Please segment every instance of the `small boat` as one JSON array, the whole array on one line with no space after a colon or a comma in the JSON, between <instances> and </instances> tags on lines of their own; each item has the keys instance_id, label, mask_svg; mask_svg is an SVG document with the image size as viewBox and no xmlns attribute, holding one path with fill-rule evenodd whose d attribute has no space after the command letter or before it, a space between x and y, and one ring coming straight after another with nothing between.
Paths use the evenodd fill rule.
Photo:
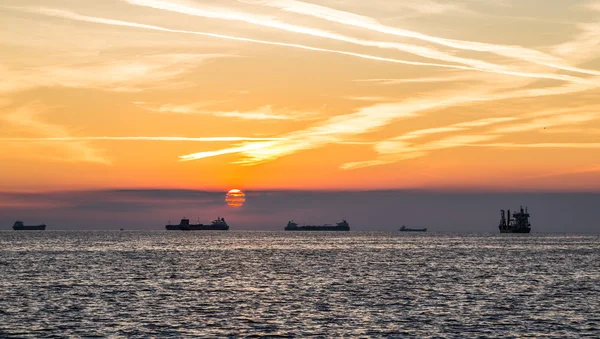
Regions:
<instances>
[{"instance_id":1,"label":"small boat","mask_svg":"<svg viewBox=\"0 0 600 339\"><path fill-rule=\"evenodd\" d=\"M16 221L13 226L13 230L44 230L46 229L46 225L45 224L37 225L23 225L25 224L21 221Z\"/></svg>"},{"instance_id":2,"label":"small boat","mask_svg":"<svg viewBox=\"0 0 600 339\"><path fill-rule=\"evenodd\" d=\"M404 232L426 232L427 230L427 228L409 228L403 225L399 230L399 231Z\"/></svg>"}]
</instances>

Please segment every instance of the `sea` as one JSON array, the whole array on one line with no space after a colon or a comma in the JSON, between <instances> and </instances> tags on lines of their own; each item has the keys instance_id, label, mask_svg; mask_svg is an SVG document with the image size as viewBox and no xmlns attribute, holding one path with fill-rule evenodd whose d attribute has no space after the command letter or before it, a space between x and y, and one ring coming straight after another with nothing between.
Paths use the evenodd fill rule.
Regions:
<instances>
[{"instance_id":1,"label":"sea","mask_svg":"<svg viewBox=\"0 0 600 339\"><path fill-rule=\"evenodd\" d=\"M203 338L232 337L405 338L600 338L600 236L592 234L489 234L379 232L321 232L213 231L0 231L0 338Z\"/></svg>"}]
</instances>

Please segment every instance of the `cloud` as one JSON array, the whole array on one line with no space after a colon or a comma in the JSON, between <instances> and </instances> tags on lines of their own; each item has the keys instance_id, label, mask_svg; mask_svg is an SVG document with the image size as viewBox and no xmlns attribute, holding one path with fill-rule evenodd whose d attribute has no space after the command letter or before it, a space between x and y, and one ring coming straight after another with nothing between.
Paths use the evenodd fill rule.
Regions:
<instances>
[{"instance_id":1,"label":"cloud","mask_svg":"<svg viewBox=\"0 0 600 339\"><path fill-rule=\"evenodd\" d=\"M286 47L352 56L364 59L418 66L426 66L468 70L483 70L465 66L403 60L399 59L382 57L371 55L338 50L314 47L305 45L263 40L253 39L228 35L204 32L184 30L170 29L158 26L137 23L96 17L85 16L70 11L44 8L10 7L11 9L16 10L63 18L72 20L111 25L145 29L165 32L196 35L230 40L250 42L268 45L272 45ZM539 74L535 75L531 74L531 77L538 78L550 78L560 80L579 82L586 82L578 78L568 76ZM528 75L522 74L518 76L530 77Z\"/></svg>"},{"instance_id":2,"label":"cloud","mask_svg":"<svg viewBox=\"0 0 600 339\"><path fill-rule=\"evenodd\" d=\"M491 143L487 144L476 144L471 146L483 147L504 148L561 148L584 149L595 149L600 148L600 143Z\"/></svg>"},{"instance_id":3,"label":"cloud","mask_svg":"<svg viewBox=\"0 0 600 339\"><path fill-rule=\"evenodd\" d=\"M279 141L283 138L242 137L233 137L229 136L213 137L188 137L166 136L88 136L86 137L33 137L21 138L17 137L13 138L0 138L0 141L21 141L44 142L54 142L77 141L158 141L181 142L228 142L251 141Z\"/></svg>"},{"instance_id":4,"label":"cloud","mask_svg":"<svg viewBox=\"0 0 600 339\"><path fill-rule=\"evenodd\" d=\"M435 37L417 32L384 25L372 18L323 6L294 0L245 0L248 2L282 9L282 10L311 16L334 22L361 28L390 35L417 39L451 48L472 51L493 53L505 57L522 60L533 63L558 69L592 75L600 75L600 71L578 68L564 63L561 59L539 51L518 46L510 46ZM398 6L407 6L424 14L439 13L458 9L455 5L430 1L404 1ZM448 61L452 59L444 59L440 53L439 58ZM467 63L474 67L480 67L473 63ZM146 0L134 0L137 1L148 1ZM425 53L425 49L420 50Z\"/></svg>"},{"instance_id":5,"label":"cloud","mask_svg":"<svg viewBox=\"0 0 600 339\"><path fill-rule=\"evenodd\" d=\"M311 149L343 141L349 137L373 131L392 122L400 119L418 116L421 111L450 106L455 103L467 101L470 97L457 96L439 100L429 100L425 99L409 101L404 103L382 103L362 108L357 112L350 114L337 116L303 130L288 133L280 136L285 140L265 143L251 143L238 147L212 152L203 152L181 156L185 160L190 160L225 154L242 153L245 158L237 163L248 164L256 164L277 159L284 156L303 150Z\"/></svg>"},{"instance_id":6,"label":"cloud","mask_svg":"<svg viewBox=\"0 0 600 339\"><path fill-rule=\"evenodd\" d=\"M497 65L478 60L461 58L425 47L420 46L388 42L368 41L347 37L341 35L304 27L285 24L274 21L247 16L236 12L216 12L205 9L194 8L164 1L144 0L121 0L134 4L192 15L229 20L238 20L259 25L283 29L298 33L307 34L348 42L365 46L399 50L418 55L423 57L443 60L464 65L447 64L427 62L412 61L330 49L314 47L304 45L262 40L239 37L221 34L194 31L170 29L162 27L117 20L86 16L63 10L43 8L10 7L11 9L82 21L112 25L140 28L167 32L208 36L217 38L281 46L346 55L367 59L409 65L478 71L534 79L548 79L592 85L592 80L562 74L529 72L508 69L504 66Z\"/></svg>"},{"instance_id":7,"label":"cloud","mask_svg":"<svg viewBox=\"0 0 600 339\"><path fill-rule=\"evenodd\" d=\"M31 104L30 105L22 106L0 116L0 120L8 124L21 128L29 133L39 134L52 136L56 138L64 138L66 139L53 145L63 154L61 156L51 157L47 154L38 154L34 152L22 152L17 155L29 157L29 156L51 158L55 160L96 163L101 164L110 164L110 162L99 154L98 150L91 147L85 142L81 140L66 140L70 138L68 131L64 127L57 125L41 121L38 116L45 110L40 104ZM10 142L11 141L15 142L20 140L12 140L8 139L0 141Z\"/></svg>"},{"instance_id":8,"label":"cloud","mask_svg":"<svg viewBox=\"0 0 600 339\"><path fill-rule=\"evenodd\" d=\"M389 85L419 83L427 83L444 82L467 81L475 81L474 77L467 75L455 75L457 76L435 77L423 77L415 78L397 79L393 78L365 79L361 79L351 80L354 82L358 82L373 83L383 85Z\"/></svg>"},{"instance_id":9,"label":"cloud","mask_svg":"<svg viewBox=\"0 0 600 339\"><path fill-rule=\"evenodd\" d=\"M362 161L346 163L341 166L342 169L355 169L379 165L383 165L405 160L414 159L428 155L431 151L459 147L491 140L498 137L495 135L481 134L483 135L465 135L453 136L425 143L420 145L399 141L392 140L379 142L375 146L376 151L380 154L377 160Z\"/></svg>"},{"instance_id":10,"label":"cloud","mask_svg":"<svg viewBox=\"0 0 600 339\"><path fill-rule=\"evenodd\" d=\"M572 113L567 115L551 117L540 119L531 120L521 124L517 124L512 126L502 127L495 130L498 133L504 134L506 133L525 132L539 130L547 127L581 123L597 119L599 115L591 113Z\"/></svg>"},{"instance_id":11,"label":"cloud","mask_svg":"<svg viewBox=\"0 0 600 339\"><path fill-rule=\"evenodd\" d=\"M312 119L318 114L314 112L305 112L286 109L282 109L275 111L271 105L266 105L250 111L240 111L236 110L230 111L213 111L201 109L208 104L200 103L202 104L180 105L167 104L154 108L145 108L154 112L166 113L189 114L212 115L222 117L237 118L247 120L299 120Z\"/></svg>"},{"instance_id":12,"label":"cloud","mask_svg":"<svg viewBox=\"0 0 600 339\"><path fill-rule=\"evenodd\" d=\"M380 102L384 102L397 101L397 98L378 96L344 96L340 98L349 100L358 101L367 101Z\"/></svg>"},{"instance_id":13,"label":"cloud","mask_svg":"<svg viewBox=\"0 0 600 339\"><path fill-rule=\"evenodd\" d=\"M427 110L441 109L454 106L489 101L557 95L586 91L596 87L587 83L587 85L570 83L565 85L545 88L529 88L497 92L490 88L479 86L464 88L457 92L432 95L433 98L415 99L400 103L392 103L378 104L360 109L359 112L335 117L306 129L281 135L284 141L264 143L248 143L237 147L216 151L195 153L182 156L183 160L191 160L226 154L240 153L245 157L237 163L252 165L275 160L281 157L303 150L321 147L329 144L346 142L348 138L375 130L401 118L414 117ZM430 128L426 131L416 131L391 139L395 141L406 139L412 139L421 134L433 134L440 131L447 132L451 130L460 131L465 128L473 128L522 119L530 119L536 116L531 114L518 117L501 117L485 118L472 121L459 123L455 125ZM389 163L423 156L428 154L436 144L430 144L424 149L412 149L392 158L388 156L387 160L359 162L353 165L342 165L342 168L354 168L358 166ZM564 118L559 117L544 121L547 125L561 123L586 121L583 117L576 121L574 117ZM556 113L556 109L548 112L536 112L537 115L550 115ZM572 111L572 109L558 110L558 112ZM592 115L586 115L590 120ZM515 127L512 129L527 127ZM384 140L379 142L388 142Z\"/></svg>"},{"instance_id":14,"label":"cloud","mask_svg":"<svg viewBox=\"0 0 600 339\"><path fill-rule=\"evenodd\" d=\"M493 64L482 60L459 57L452 54L439 51L428 47L402 43L365 40L351 37L314 28L289 24L266 17L240 12L216 9L205 6L188 6L175 2L159 0L121 0L130 4L194 16L244 22L251 24L307 35L350 43L368 47L375 47L383 49L393 49L426 58L461 64L465 66L445 64L419 63L424 66L431 66L473 70L521 77L541 79L550 79L582 83L587 83L586 79L561 74L528 72L517 70L512 70L504 66ZM573 71L577 70L589 74L600 75L600 72L577 69L566 67ZM402 63L417 65L413 62L402 61ZM362 25L358 27L366 27L361 20ZM516 52L511 48L511 53ZM519 50L521 54L525 52ZM428 40L437 40L431 38Z\"/></svg>"},{"instance_id":15,"label":"cloud","mask_svg":"<svg viewBox=\"0 0 600 339\"><path fill-rule=\"evenodd\" d=\"M197 67L202 63L215 58L231 57L231 55L215 54L155 54L131 57L107 57L89 56L83 61L40 66L25 66L18 68L14 67L0 66L3 76L0 80L0 92L15 92L37 87L53 86L81 88L95 88L114 91L137 92L149 88L164 86L170 86L162 83L166 80L172 79L183 74L193 67Z\"/></svg>"},{"instance_id":16,"label":"cloud","mask_svg":"<svg viewBox=\"0 0 600 339\"><path fill-rule=\"evenodd\" d=\"M588 113L589 108L582 109L570 109L548 110L524 114L519 117L506 117L490 118L453 124L448 126L411 131L400 136L378 142L373 146L379 155L376 160L359 161L342 164L341 169L354 169L393 163L425 156L433 151L451 148L469 146L485 147L526 148L597 148L598 143L542 143L528 144L506 143L484 143L482 142L498 139L508 134L534 131L542 129L547 126L557 126L582 123L600 118L600 113ZM412 140L425 136L450 133L459 131L463 135L451 136L423 143ZM477 134L470 134L468 129L485 127L506 122L513 122L510 126L499 127ZM543 118L533 119L530 118L543 116Z\"/></svg>"}]
</instances>

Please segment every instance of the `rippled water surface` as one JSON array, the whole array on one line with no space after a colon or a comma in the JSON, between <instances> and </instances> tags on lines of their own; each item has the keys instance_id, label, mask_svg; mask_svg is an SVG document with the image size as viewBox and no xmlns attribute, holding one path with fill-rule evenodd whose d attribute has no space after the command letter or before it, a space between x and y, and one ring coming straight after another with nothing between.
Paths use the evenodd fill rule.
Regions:
<instances>
[{"instance_id":1,"label":"rippled water surface","mask_svg":"<svg viewBox=\"0 0 600 339\"><path fill-rule=\"evenodd\" d=\"M219 231L184 232L150 231L1 231L0 236L0 337L215 337L229 336L332 337L574 337L600 337L600 238L595 235L528 235L373 232L306 233Z\"/></svg>"}]
</instances>

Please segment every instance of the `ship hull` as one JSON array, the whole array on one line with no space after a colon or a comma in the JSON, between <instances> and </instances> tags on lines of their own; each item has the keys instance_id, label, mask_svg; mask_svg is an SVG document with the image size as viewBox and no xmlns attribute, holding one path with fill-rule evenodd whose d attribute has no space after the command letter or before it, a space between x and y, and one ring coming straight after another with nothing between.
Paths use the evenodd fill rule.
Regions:
<instances>
[{"instance_id":1,"label":"ship hull","mask_svg":"<svg viewBox=\"0 0 600 339\"><path fill-rule=\"evenodd\" d=\"M184 226L174 225L167 225L165 226L166 230L174 230L191 231L212 230L229 230L229 226L223 226L201 225L188 225Z\"/></svg>"},{"instance_id":2,"label":"ship hull","mask_svg":"<svg viewBox=\"0 0 600 339\"><path fill-rule=\"evenodd\" d=\"M44 230L46 229L46 225L44 224L42 225L33 225L29 226L25 225L21 226L13 226L13 230Z\"/></svg>"},{"instance_id":3,"label":"ship hull","mask_svg":"<svg viewBox=\"0 0 600 339\"><path fill-rule=\"evenodd\" d=\"M425 232L427 231L426 227L425 229L401 229L398 231L403 232Z\"/></svg>"},{"instance_id":4,"label":"ship hull","mask_svg":"<svg viewBox=\"0 0 600 339\"><path fill-rule=\"evenodd\" d=\"M202 225L190 225L189 230L194 230L192 231L199 230L229 230L229 226L220 226Z\"/></svg>"},{"instance_id":5,"label":"ship hull","mask_svg":"<svg viewBox=\"0 0 600 339\"><path fill-rule=\"evenodd\" d=\"M526 233L530 233L531 231L531 229L529 228L521 228L517 229L500 229L500 233L519 233L523 234Z\"/></svg>"}]
</instances>

